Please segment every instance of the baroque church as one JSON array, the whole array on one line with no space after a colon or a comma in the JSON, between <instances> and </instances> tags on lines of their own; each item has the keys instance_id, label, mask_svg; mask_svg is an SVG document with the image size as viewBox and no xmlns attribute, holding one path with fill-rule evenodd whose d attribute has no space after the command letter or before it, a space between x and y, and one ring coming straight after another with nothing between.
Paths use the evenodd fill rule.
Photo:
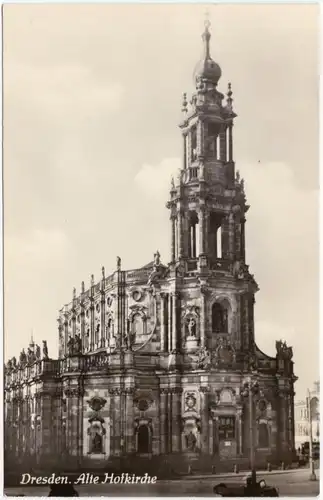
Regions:
<instances>
[{"instance_id":1,"label":"baroque church","mask_svg":"<svg viewBox=\"0 0 323 500\"><path fill-rule=\"evenodd\" d=\"M167 207L170 215L171 263L163 264L158 250L151 262L139 269L124 270L119 256L113 273L106 276L104 267L99 282L92 276L89 288L83 282L79 295L74 288L72 301L59 311L58 325L59 345L58 359L50 358L45 341L42 349L32 341L28 349L5 364L5 456L42 464L67 457L68 463L102 465L121 457L165 457L176 464L205 460L207 464L243 460L253 463L291 457L294 450L294 392L293 351L282 340L276 343L276 357L271 357L262 352L256 344L254 328L254 304L258 286L246 263L245 244L246 213L248 209L243 180L236 171L233 152L233 125L236 117L230 83L226 95L217 90L222 68L211 58L209 24L202 35L204 54L194 73L195 93L188 99L184 93L180 129L183 147L182 166L177 178L172 181Z\"/></svg>"}]
</instances>

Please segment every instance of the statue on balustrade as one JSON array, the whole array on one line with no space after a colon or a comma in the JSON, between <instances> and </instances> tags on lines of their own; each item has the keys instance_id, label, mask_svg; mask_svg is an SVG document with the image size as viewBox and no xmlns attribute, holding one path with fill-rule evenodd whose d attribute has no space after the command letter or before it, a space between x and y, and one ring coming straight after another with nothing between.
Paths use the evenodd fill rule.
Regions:
<instances>
[{"instance_id":1,"label":"statue on balustrade","mask_svg":"<svg viewBox=\"0 0 323 500\"><path fill-rule=\"evenodd\" d=\"M24 367L26 365L27 361L27 356L24 349L23 349L20 354L19 358L19 362L22 367Z\"/></svg>"},{"instance_id":2,"label":"statue on balustrade","mask_svg":"<svg viewBox=\"0 0 323 500\"><path fill-rule=\"evenodd\" d=\"M31 364L35 362L36 358L36 357L32 349L30 348L28 348L27 353L27 358L28 364Z\"/></svg>"},{"instance_id":3,"label":"statue on balustrade","mask_svg":"<svg viewBox=\"0 0 323 500\"><path fill-rule=\"evenodd\" d=\"M39 345L37 343L36 346L36 359L37 361L41 359L41 350Z\"/></svg>"},{"instance_id":4,"label":"statue on balustrade","mask_svg":"<svg viewBox=\"0 0 323 500\"><path fill-rule=\"evenodd\" d=\"M80 354L82 351L82 341L80 336L79 335L75 335L74 342L74 350L75 354Z\"/></svg>"},{"instance_id":5,"label":"statue on balustrade","mask_svg":"<svg viewBox=\"0 0 323 500\"><path fill-rule=\"evenodd\" d=\"M73 355L74 353L74 339L70 336L67 342L67 345L68 355Z\"/></svg>"},{"instance_id":6,"label":"statue on balustrade","mask_svg":"<svg viewBox=\"0 0 323 500\"><path fill-rule=\"evenodd\" d=\"M281 341L276 341L276 346L277 356L282 358L285 359L292 359L293 355L293 351L292 347L288 347L286 341L279 340Z\"/></svg>"},{"instance_id":7,"label":"statue on balustrade","mask_svg":"<svg viewBox=\"0 0 323 500\"><path fill-rule=\"evenodd\" d=\"M43 345L43 349L42 347L43 355L43 359L48 359L48 352L47 341L45 340L42 341Z\"/></svg>"}]
</instances>

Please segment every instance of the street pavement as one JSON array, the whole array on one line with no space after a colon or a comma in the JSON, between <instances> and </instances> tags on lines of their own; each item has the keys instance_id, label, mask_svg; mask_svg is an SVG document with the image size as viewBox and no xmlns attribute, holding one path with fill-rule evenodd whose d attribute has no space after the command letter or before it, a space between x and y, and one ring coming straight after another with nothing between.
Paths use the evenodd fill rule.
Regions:
<instances>
[{"instance_id":1,"label":"street pavement","mask_svg":"<svg viewBox=\"0 0 323 500\"><path fill-rule=\"evenodd\" d=\"M243 481L246 473L241 473L238 475L218 475L202 477L183 477L182 479L169 481L164 480L158 481L154 484L104 484L80 485L75 486L80 496L122 496L126 497L153 496L213 496L213 487L220 482L238 483ZM258 479L264 478L268 485L277 487L279 491L279 496L293 496L298 497L319 496L319 470L316 469L317 481L309 481L309 469L299 469L297 470L257 473ZM5 492L6 496L11 496L22 495L32 497L48 496L49 488L46 484L45 486L25 486L5 488Z\"/></svg>"}]
</instances>

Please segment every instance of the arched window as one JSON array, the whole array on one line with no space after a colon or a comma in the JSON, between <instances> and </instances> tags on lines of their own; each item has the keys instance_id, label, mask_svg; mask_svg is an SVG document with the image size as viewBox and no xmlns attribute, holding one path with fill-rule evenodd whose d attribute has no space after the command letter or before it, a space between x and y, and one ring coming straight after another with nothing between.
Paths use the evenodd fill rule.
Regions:
<instances>
[{"instance_id":1,"label":"arched window","mask_svg":"<svg viewBox=\"0 0 323 500\"><path fill-rule=\"evenodd\" d=\"M138 442L137 449L138 453L149 453L150 449L150 436L148 426L144 424L145 425L140 425L138 431Z\"/></svg>"},{"instance_id":2,"label":"arched window","mask_svg":"<svg viewBox=\"0 0 323 500\"><path fill-rule=\"evenodd\" d=\"M260 423L259 426L259 442L258 444L260 448L268 448L269 446L269 436L268 427L267 423Z\"/></svg>"},{"instance_id":3,"label":"arched window","mask_svg":"<svg viewBox=\"0 0 323 500\"><path fill-rule=\"evenodd\" d=\"M228 314L227 309L220 304L219 303L215 303L212 308L212 331L216 333L228 333Z\"/></svg>"}]
</instances>

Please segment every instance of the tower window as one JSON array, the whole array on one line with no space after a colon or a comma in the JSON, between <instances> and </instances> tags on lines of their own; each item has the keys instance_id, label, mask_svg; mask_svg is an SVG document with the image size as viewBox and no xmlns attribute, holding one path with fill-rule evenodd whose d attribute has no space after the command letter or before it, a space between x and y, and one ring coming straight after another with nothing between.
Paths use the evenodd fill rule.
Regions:
<instances>
[{"instance_id":1,"label":"tower window","mask_svg":"<svg viewBox=\"0 0 323 500\"><path fill-rule=\"evenodd\" d=\"M223 227L219 226L216 233L216 257L220 259L222 258L222 228Z\"/></svg>"},{"instance_id":2,"label":"tower window","mask_svg":"<svg viewBox=\"0 0 323 500\"><path fill-rule=\"evenodd\" d=\"M197 156L197 130L195 126L191 131L191 159L192 161L196 160Z\"/></svg>"},{"instance_id":3,"label":"tower window","mask_svg":"<svg viewBox=\"0 0 323 500\"><path fill-rule=\"evenodd\" d=\"M189 222L189 230L188 237L189 241L188 242L189 258L196 258L197 256L198 242L199 244L198 217L196 213L197 212L192 212L190 215Z\"/></svg>"},{"instance_id":4,"label":"tower window","mask_svg":"<svg viewBox=\"0 0 323 500\"><path fill-rule=\"evenodd\" d=\"M217 158L217 138L219 130L218 124L214 123L210 123L208 124L207 133L207 152L208 156Z\"/></svg>"},{"instance_id":5,"label":"tower window","mask_svg":"<svg viewBox=\"0 0 323 500\"><path fill-rule=\"evenodd\" d=\"M228 314L227 309L220 304L219 303L215 303L212 308L212 331L216 333L228 333Z\"/></svg>"}]
</instances>

